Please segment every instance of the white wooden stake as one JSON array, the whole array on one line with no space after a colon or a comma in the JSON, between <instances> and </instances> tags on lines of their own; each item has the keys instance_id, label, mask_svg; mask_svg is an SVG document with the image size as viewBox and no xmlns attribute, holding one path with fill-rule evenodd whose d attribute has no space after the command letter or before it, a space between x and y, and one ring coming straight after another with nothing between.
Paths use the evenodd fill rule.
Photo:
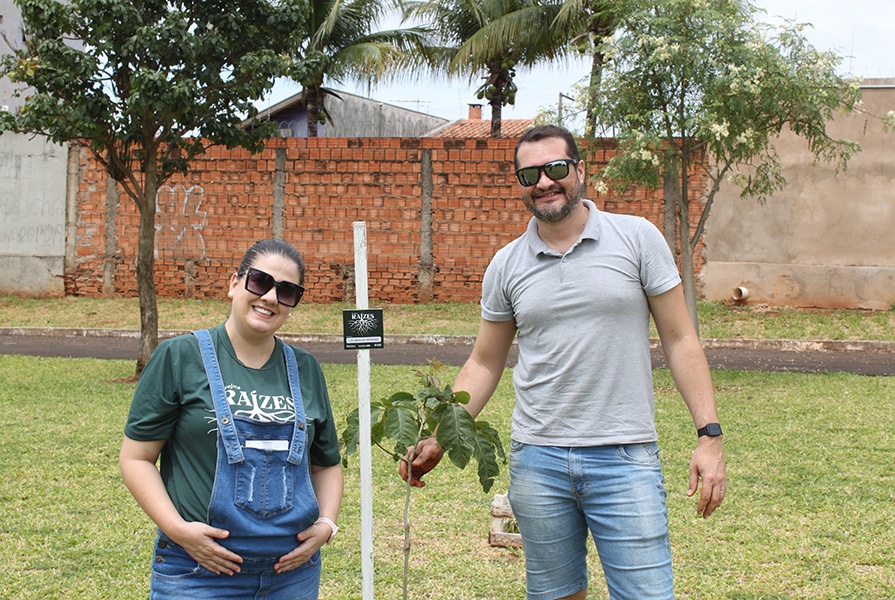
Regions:
<instances>
[{"instance_id":1,"label":"white wooden stake","mask_svg":"<svg viewBox=\"0 0 895 600\"><path fill-rule=\"evenodd\" d=\"M371 374L369 349L358 349L357 353L358 375L358 395L360 484L362 587L362 600L373 600L373 520L372 497L372 452L370 434ZM358 309L364 310L369 308L368 289L367 248L366 222L354 222L355 275L356 303Z\"/></svg>"}]
</instances>

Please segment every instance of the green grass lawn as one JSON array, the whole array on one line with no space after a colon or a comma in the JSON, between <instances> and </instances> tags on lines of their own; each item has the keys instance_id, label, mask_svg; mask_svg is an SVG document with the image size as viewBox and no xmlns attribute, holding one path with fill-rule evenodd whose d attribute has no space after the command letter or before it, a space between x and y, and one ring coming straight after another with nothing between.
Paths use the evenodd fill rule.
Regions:
<instances>
[{"instance_id":1,"label":"green grass lawn","mask_svg":"<svg viewBox=\"0 0 895 600\"><path fill-rule=\"evenodd\" d=\"M703 338L790 339L895 341L895 310L883 311L828 309L803 309L761 306L738 306L723 302L699 303L700 333ZM136 299L113 298L109 299L82 298L34 299L0 295L0 327L53 327L122 329L139 330L139 305ZM383 305L385 334L476 335L481 310L477 303L428 303L416 305ZM222 300L192 300L158 299L159 325L161 330L189 330L216 325L225 320L229 311L229 303ZM342 310L354 307L348 304L299 304L285 325L282 332L308 334L342 334Z\"/></svg>"},{"instance_id":2,"label":"green grass lawn","mask_svg":"<svg viewBox=\"0 0 895 600\"><path fill-rule=\"evenodd\" d=\"M895 415L891 406L895 391L895 378L835 374L817 375L715 371L714 377L725 434L730 484L725 505L707 521L695 517L695 500L686 496L688 459L696 440L692 424L667 371L656 371L657 405L679 599L890 599L895 588ZM0 356L0 564L0 599L139 599L147 596L153 526L124 488L118 472L117 453L134 384L122 381L134 374L132 361ZM484 599L502 600L524 598L524 565L521 551L488 546L491 494L482 494L473 470L461 472L445 461L413 495L412 597L439 600ZM402 564L402 524L403 487L391 458L374 449L375 590L377 599L400 599ZM360 590L358 463L354 456L348 470L339 538L325 550L322 600L359 600ZM340 427L358 398L355 365L324 365ZM373 366L373 397L415 387L411 367ZM512 394L508 371L484 416L508 438ZM594 559L590 599L607 599ZM504 470L491 493L506 492L507 478Z\"/></svg>"}]
</instances>

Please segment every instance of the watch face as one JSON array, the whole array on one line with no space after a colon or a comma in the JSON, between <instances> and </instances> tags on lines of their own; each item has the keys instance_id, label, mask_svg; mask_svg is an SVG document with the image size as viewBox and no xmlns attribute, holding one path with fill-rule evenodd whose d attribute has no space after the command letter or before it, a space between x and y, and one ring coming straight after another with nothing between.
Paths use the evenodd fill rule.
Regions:
<instances>
[{"instance_id":1,"label":"watch face","mask_svg":"<svg viewBox=\"0 0 895 600\"><path fill-rule=\"evenodd\" d=\"M705 435L712 437L722 436L722 432L720 424L714 423L710 424L707 424L704 428Z\"/></svg>"}]
</instances>

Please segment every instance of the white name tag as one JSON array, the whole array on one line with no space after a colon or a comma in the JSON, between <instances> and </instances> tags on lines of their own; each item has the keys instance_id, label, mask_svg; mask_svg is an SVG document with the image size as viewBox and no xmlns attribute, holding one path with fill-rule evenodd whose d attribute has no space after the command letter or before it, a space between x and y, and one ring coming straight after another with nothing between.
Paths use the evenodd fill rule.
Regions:
<instances>
[{"instance_id":1,"label":"white name tag","mask_svg":"<svg viewBox=\"0 0 895 600\"><path fill-rule=\"evenodd\" d=\"M269 451L287 451L289 448L289 440L246 440L244 447L254 449Z\"/></svg>"}]
</instances>

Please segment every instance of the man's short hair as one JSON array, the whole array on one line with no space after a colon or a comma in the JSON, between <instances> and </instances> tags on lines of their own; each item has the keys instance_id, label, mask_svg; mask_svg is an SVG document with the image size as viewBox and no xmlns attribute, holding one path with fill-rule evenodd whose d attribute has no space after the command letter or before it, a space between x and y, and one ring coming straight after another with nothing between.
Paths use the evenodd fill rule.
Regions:
<instances>
[{"instance_id":1,"label":"man's short hair","mask_svg":"<svg viewBox=\"0 0 895 600\"><path fill-rule=\"evenodd\" d=\"M576 161L580 161L580 153L576 142L573 135L567 129L554 125L539 125L529 129L523 133L516 146L514 153L514 164L516 169L520 168L517 160L519 148L523 143L531 143L551 138L562 138L566 143L566 149L568 157Z\"/></svg>"}]
</instances>

